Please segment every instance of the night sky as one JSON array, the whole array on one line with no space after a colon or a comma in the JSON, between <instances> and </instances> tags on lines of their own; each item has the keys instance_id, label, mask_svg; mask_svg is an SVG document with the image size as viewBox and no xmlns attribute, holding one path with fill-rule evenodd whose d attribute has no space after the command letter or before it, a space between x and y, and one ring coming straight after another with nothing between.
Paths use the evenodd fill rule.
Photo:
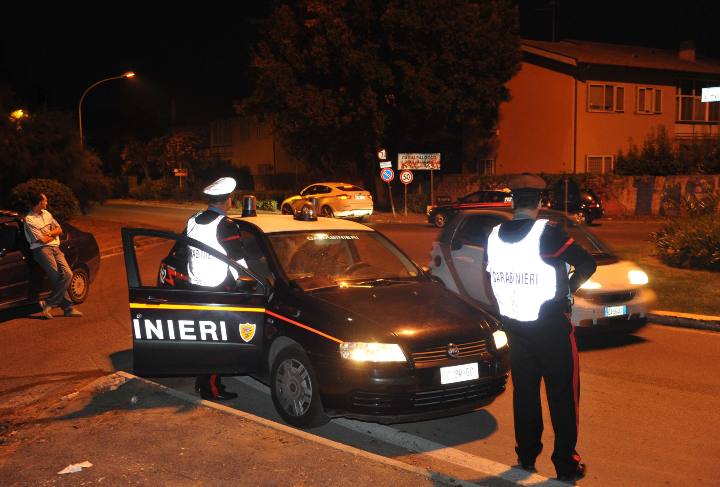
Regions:
<instances>
[{"instance_id":1,"label":"night sky","mask_svg":"<svg viewBox=\"0 0 720 487\"><path fill-rule=\"evenodd\" d=\"M43 6L41 19L32 10L16 15L17 22L4 22L0 40L0 87L8 85L15 94L8 103L34 110L45 109L75 111L82 92L95 81L131 70L137 73L137 79L111 81L93 89L83 103L83 120L90 140L111 134L118 138L151 136L162 132L170 123L173 105L175 124L206 122L214 117L232 115L231 101L247 94L249 87L247 71L250 44L256 33L256 19L268 11L268 2L239 2L240 7L228 7L219 3L190 9L146 12L142 4L122 4L122 8L107 3L70 12L65 10L50 11ZM720 58L720 1L685 1L672 6L657 2L642 1L518 0L522 37L537 39L579 39L670 48L676 48L681 40L694 39L700 54Z\"/></svg>"}]
</instances>

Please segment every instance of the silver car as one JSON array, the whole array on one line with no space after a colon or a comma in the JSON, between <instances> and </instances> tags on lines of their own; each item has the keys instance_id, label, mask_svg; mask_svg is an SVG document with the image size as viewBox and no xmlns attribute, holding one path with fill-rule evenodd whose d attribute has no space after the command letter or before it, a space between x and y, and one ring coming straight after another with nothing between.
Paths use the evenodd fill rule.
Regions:
<instances>
[{"instance_id":1,"label":"silver car","mask_svg":"<svg viewBox=\"0 0 720 487\"><path fill-rule=\"evenodd\" d=\"M596 237L583 226L559 212L543 209L538 216L562 224L569 235L595 258L597 265L596 273L575 293L572 320L575 325L584 328L603 328L630 331L637 329L645 324L648 312L653 308L656 298L655 294L647 285L648 275L634 262L618 258ZM496 312L496 306L485 268L485 249L488 237L493 227L512 218L512 209L493 208L462 211L442 231L438 241L433 243L429 267L432 275L450 290L475 302L484 308Z\"/></svg>"}]
</instances>

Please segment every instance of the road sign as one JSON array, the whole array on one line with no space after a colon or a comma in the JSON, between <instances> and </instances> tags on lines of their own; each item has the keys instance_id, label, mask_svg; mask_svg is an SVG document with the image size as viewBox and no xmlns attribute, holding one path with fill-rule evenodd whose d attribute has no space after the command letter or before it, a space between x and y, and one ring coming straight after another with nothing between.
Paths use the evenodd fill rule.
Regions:
<instances>
[{"instance_id":1,"label":"road sign","mask_svg":"<svg viewBox=\"0 0 720 487\"><path fill-rule=\"evenodd\" d=\"M381 178L384 182L388 182L388 183L394 179L394 171L390 168L385 168L380 171L380 174Z\"/></svg>"},{"instance_id":2,"label":"road sign","mask_svg":"<svg viewBox=\"0 0 720 487\"><path fill-rule=\"evenodd\" d=\"M380 168L391 168L392 166L392 161L381 161L380 163L379 161Z\"/></svg>"},{"instance_id":3,"label":"road sign","mask_svg":"<svg viewBox=\"0 0 720 487\"><path fill-rule=\"evenodd\" d=\"M387 151L383 148L379 148L381 149L378 149L377 154L378 159L383 160L385 160L387 155Z\"/></svg>"},{"instance_id":4,"label":"road sign","mask_svg":"<svg viewBox=\"0 0 720 487\"><path fill-rule=\"evenodd\" d=\"M408 170L404 170L400 172L399 177L402 183L406 185L407 185L411 183L413 179L413 173Z\"/></svg>"},{"instance_id":5,"label":"road sign","mask_svg":"<svg viewBox=\"0 0 720 487\"><path fill-rule=\"evenodd\" d=\"M720 87L705 87L707 88L702 88L701 93L701 102L709 102L720 101Z\"/></svg>"}]
</instances>

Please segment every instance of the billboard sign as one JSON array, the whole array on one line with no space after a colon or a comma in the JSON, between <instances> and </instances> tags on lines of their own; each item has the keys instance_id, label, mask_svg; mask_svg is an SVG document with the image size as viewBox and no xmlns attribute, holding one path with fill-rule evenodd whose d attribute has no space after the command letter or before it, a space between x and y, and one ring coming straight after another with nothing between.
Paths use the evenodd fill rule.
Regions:
<instances>
[{"instance_id":1,"label":"billboard sign","mask_svg":"<svg viewBox=\"0 0 720 487\"><path fill-rule=\"evenodd\" d=\"M439 170L440 168L441 153L400 153L398 156L398 170Z\"/></svg>"}]
</instances>

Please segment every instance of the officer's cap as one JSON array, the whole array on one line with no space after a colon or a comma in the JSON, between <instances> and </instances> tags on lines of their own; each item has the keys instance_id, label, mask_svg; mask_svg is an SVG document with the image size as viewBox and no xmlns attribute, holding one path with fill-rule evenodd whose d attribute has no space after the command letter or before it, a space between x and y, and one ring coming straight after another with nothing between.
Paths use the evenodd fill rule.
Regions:
<instances>
[{"instance_id":1,"label":"officer's cap","mask_svg":"<svg viewBox=\"0 0 720 487\"><path fill-rule=\"evenodd\" d=\"M509 181L508 187L514 192L521 191L543 191L547 186L545 180L535 174L527 173L523 173L513 177Z\"/></svg>"},{"instance_id":2,"label":"officer's cap","mask_svg":"<svg viewBox=\"0 0 720 487\"><path fill-rule=\"evenodd\" d=\"M210 196L215 196L228 195L233 192L236 186L236 182L234 178L230 177L222 177L204 188L203 193Z\"/></svg>"}]
</instances>

